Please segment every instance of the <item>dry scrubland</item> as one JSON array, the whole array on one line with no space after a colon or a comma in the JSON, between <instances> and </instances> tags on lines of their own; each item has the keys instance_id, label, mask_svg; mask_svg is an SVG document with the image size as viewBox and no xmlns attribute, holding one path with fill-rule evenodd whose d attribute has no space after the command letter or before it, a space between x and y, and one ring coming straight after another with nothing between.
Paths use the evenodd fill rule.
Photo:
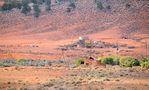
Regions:
<instances>
[{"instance_id":1,"label":"dry scrubland","mask_svg":"<svg viewBox=\"0 0 149 90\"><path fill-rule=\"evenodd\" d=\"M105 68L100 67L98 68L83 67L71 68L65 67L65 65L61 65L57 66L53 65L49 67L18 67L20 68L12 67L2 68L0 69L1 73L0 77L1 83L0 81L1 86L0 87L2 90L7 89L11 89L15 90L17 87L17 89L26 90L72 90L97 90L101 89L102 90L128 90L148 90L149 86L148 82L149 78L149 73L148 69L143 69L139 67L128 68L124 68L117 66L108 66Z\"/></svg>"},{"instance_id":2,"label":"dry scrubland","mask_svg":"<svg viewBox=\"0 0 149 90\"><path fill-rule=\"evenodd\" d=\"M149 0L103 0L101 1L103 5L104 9L97 8L97 6L94 0L76 0L76 8L71 11L68 11L69 2L66 0L61 4L56 3L52 0L51 11L47 12L45 10L45 5L39 5L41 12L38 18L34 17L34 12L33 10L27 15L22 14L20 9L13 9L10 11L0 11L0 60L19 60L20 58L25 59L32 59L37 61L39 65L35 65L23 66L17 64L12 66L6 65L1 65L4 64L0 62L0 90L13 90L17 89L28 90L91 90L148 90L149 86L149 68L141 68L140 66L128 67L121 67L117 65L109 65L105 68L101 67L95 67L82 65L77 67L69 66L73 64L75 59L82 57L84 58L90 56L98 57L115 55L126 56L133 56L139 60L143 57L148 56L148 48L149 34L148 30L149 18L148 6ZM85 46L80 47L78 43L80 36L90 38L86 41ZM46 66L42 65L43 64L37 60L45 60L52 62ZM116 50L118 46L119 48L118 53ZM4 3L0 2L0 7ZM109 4L111 8L107 7Z\"/></svg>"}]
</instances>

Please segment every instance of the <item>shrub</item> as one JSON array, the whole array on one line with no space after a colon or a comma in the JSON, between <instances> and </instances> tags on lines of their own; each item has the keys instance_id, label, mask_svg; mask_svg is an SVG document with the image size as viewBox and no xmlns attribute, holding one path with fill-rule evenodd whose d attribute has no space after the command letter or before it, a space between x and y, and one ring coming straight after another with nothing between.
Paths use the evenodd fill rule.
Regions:
<instances>
[{"instance_id":1,"label":"shrub","mask_svg":"<svg viewBox=\"0 0 149 90\"><path fill-rule=\"evenodd\" d=\"M120 60L120 66L124 67L128 67L137 66L139 65L139 61L133 58L134 57L127 56L126 57L122 57Z\"/></svg>"},{"instance_id":2,"label":"shrub","mask_svg":"<svg viewBox=\"0 0 149 90\"><path fill-rule=\"evenodd\" d=\"M149 68L149 58L143 58L140 62L141 67L144 68Z\"/></svg>"},{"instance_id":3,"label":"shrub","mask_svg":"<svg viewBox=\"0 0 149 90\"><path fill-rule=\"evenodd\" d=\"M109 5L106 7L109 11L111 8L111 6Z\"/></svg>"},{"instance_id":4,"label":"shrub","mask_svg":"<svg viewBox=\"0 0 149 90\"><path fill-rule=\"evenodd\" d=\"M76 66L81 66L79 65L84 64L84 58L80 58L75 61Z\"/></svg>"},{"instance_id":5,"label":"shrub","mask_svg":"<svg viewBox=\"0 0 149 90\"><path fill-rule=\"evenodd\" d=\"M113 65L119 65L119 63L120 57L115 56L111 57L113 58Z\"/></svg>"},{"instance_id":6,"label":"shrub","mask_svg":"<svg viewBox=\"0 0 149 90\"><path fill-rule=\"evenodd\" d=\"M91 48L93 46L92 43L85 43L85 47L87 48Z\"/></svg>"},{"instance_id":7,"label":"shrub","mask_svg":"<svg viewBox=\"0 0 149 90\"><path fill-rule=\"evenodd\" d=\"M67 12L71 12L71 8L69 6L67 9Z\"/></svg>"},{"instance_id":8,"label":"shrub","mask_svg":"<svg viewBox=\"0 0 149 90\"><path fill-rule=\"evenodd\" d=\"M5 2L3 6L1 7L3 11L10 10L14 8L22 9L21 8L22 5L20 1L14 0L5 0Z\"/></svg>"},{"instance_id":9,"label":"shrub","mask_svg":"<svg viewBox=\"0 0 149 90\"><path fill-rule=\"evenodd\" d=\"M75 3L71 3L70 2L69 7L73 8L77 8L76 7Z\"/></svg>"},{"instance_id":10,"label":"shrub","mask_svg":"<svg viewBox=\"0 0 149 90\"><path fill-rule=\"evenodd\" d=\"M35 17L39 17L40 16L40 12L39 5L38 4L34 4L33 6L34 10L34 15Z\"/></svg>"},{"instance_id":11,"label":"shrub","mask_svg":"<svg viewBox=\"0 0 149 90\"><path fill-rule=\"evenodd\" d=\"M116 56L106 56L108 57L104 57L98 58L99 61L104 64L116 65L120 65L119 64L120 57Z\"/></svg>"},{"instance_id":12,"label":"shrub","mask_svg":"<svg viewBox=\"0 0 149 90\"><path fill-rule=\"evenodd\" d=\"M22 11L20 11L26 15L31 11L31 9L29 5L28 6L29 2L28 0L23 0L22 3Z\"/></svg>"},{"instance_id":13,"label":"shrub","mask_svg":"<svg viewBox=\"0 0 149 90\"><path fill-rule=\"evenodd\" d=\"M131 6L128 2L126 5L127 8L130 8Z\"/></svg>"},{"instance_id":14,"label":"shrub","mask_svg":"<svg viewBox=\"0 0 149 90\"><path fill-rule=\"evenodd\" d=\"M37 0L31 0L32 3L37 4Z\"/></svg>"},{"instance_id":15,"label":"shrub","mask_svg":"<svg viewBox=\"0 0 149 90\"><path fill-rule=\"evenodd\" d=\"M46 11L50 11L51 9L51 0L45 0L46 7Z\"/></svg>"},{"instance_id":16,"label":"shrub","mask_svg":"<svg viewBox=\"0 0 149 90\"><path fill-rule=\"evenodd\" d=\"M101 63L105 64L109 64L113 65L113 58L111 57L102 57L100 60Z\"/></svg>"},{"instance_id":17,"label":"shrub","mask_svg":"<svg viewBox=\"0 0 149 90\"><path fill-rule=\"evenodd\" d=\"M0 66L9 67L15 65L16 61L15 63L15 60L11 59L3 59L5 60L0 60Z\"/></svg>"},{"instance_id":18,"label":"shrub","mask_svg":"<svg viewBox=\"0 0 149 90\"><path fill-rule=\"evenodd\" d=\"M97 7L97 8L101 10L104 9L102 2L98 1L97 3L96 1Z\"/></svg>"},{"instance_id":19,"label":"shrub","mask_svg":"<svg viewBox=\"0 0 149 90\"><path fill-rule=\"evenodd\" d=\"M19 59L16 59L16 64L19 65L25 65L25 61L27 61L27 59L23 58Z\"/></svg>"}]
</instances>

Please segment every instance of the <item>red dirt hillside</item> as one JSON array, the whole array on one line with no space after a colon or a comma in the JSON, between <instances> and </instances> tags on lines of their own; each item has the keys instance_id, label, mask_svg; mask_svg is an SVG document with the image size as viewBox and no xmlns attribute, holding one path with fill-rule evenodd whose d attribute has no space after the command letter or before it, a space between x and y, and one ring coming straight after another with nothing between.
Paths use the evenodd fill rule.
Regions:
<instances>
[{"instance_id":1,"label":"red dirt hillside","mask_svg":"<svg viewBox=\"0 0 149 90\"><path fill-rule=\"evenodd\" d=\"M148 16L149 14L147 6L148 0L139 1L135 0L124 0L126 1L121 0L117 1L118 0L101 0L104 6L110 5L112 9L97 10L94 0L77 0L76 9L69 13L66 10L68 6L68 2L67 1L61 4L62 5L58 5L52 1L52 9L48 14L44 9L44 5L40 5L41 10L41 14L39 18L33 17L32 12L27 16L23 15L20 10L14 9L8 12L0 12L0 58L22 58L45 59L57 59L61 58L61 51L56 49L61 46L70 44L78 40L78 37L82 36L86 36L94 40L99 41L103 41L108 43L112 43L114 44L118 42L123 45L128 45L136 47L135 49L122 48L120 54L125 55L131 55L140 57L145 54L143 41L149 41L149 34L148 30L149 18ZM87 54L81 51L72 51L74 50L66 52L66 55L71 56L73 55L76 56ZM101 53L110 54L106 52L108 51L112 54L115 50L108 48L101 49L96 49L94 50L102 52L98 54L100 56ZM129 3L130 7L125 6Z\"/></svg>"}]
</instances>

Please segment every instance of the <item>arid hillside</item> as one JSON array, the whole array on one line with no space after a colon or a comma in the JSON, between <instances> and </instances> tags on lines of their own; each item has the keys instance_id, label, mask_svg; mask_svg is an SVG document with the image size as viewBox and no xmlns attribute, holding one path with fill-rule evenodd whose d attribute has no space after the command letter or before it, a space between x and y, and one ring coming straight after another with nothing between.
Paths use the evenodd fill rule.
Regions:
<instances>
[{"instance_id":1,"label":"arid hillside","mask_svg":"<svg viewBox=\"0 0 149 90\"><path fill-rule=\"evenodd\" d=\"M145 51L139 48L143 47L141 42L132 41L135 39L144 40L149 40L148 26L149 22L149 18L148 5L149 1L147 0L140 1L138 0L102 0L102 2L104 9L101 10L97 8L96 4L96 0L76 0L76 8L70 12L67 12L67 9L69 2L66 0L61 4L56 3L52 0L52 8L50 12L45 12L45 8L44 4L39 6L41 10L41 14L37 19L33 15L33 10L26 16L22 14L20 10L14 9L10 11L0 12L0 41L2 54L10 51L13 53L17 53L17 55L24 53L27 54L35 52L39 54L42 53L45 55L49 55L48 52L53 52L57 53L57 51L53 51L61 45L66 45L75 41L81 36L86 36L91 38L95 40L102 40L108 42L116 43L116 41L120 41L120 43L127 44L137 45L137 49L138 53L143 53L139 50ZM35 45L40 46L33 49L31 45ZM124 38L130 38L127 40L120 40Z\"/></svg>"}]
</instances>

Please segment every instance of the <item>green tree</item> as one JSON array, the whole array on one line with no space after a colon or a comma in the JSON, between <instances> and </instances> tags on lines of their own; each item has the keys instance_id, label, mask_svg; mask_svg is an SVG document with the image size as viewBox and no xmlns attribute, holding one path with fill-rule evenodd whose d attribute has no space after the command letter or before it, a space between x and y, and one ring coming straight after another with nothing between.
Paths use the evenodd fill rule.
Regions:
<instances>
[{"instance_id":1,"label":"green tree","mask_svg":"<svg viewBox=\"0 0 149 90\"><path fill-rule=\"evenodd\" d=\"M40 15L40 9L38 4L34 4L33 6L34 10L34 15L35 17L39 17Z\"/></svg>"},{"instance_id":2,"label":"green tree","mask_svg":"<svg viewBox=\"0 0 149 90\"><path fill-rule=\"evenodd\" d=\"M51 0L45 0L46 7L46 11L50 11L51 9Z\"/></svg>"},{"instance_id":3,"label":"green tree","mask_svg":"<svg viewBox=\"0 0 149 90\"><path fill-rule=\"evenodd\" d=\"M29 5L28 6L29 2L28 0L23 0L22 3L22 11L20 11L26 15L31 11L31 9Z\"/></svg>"}]
</instances>

